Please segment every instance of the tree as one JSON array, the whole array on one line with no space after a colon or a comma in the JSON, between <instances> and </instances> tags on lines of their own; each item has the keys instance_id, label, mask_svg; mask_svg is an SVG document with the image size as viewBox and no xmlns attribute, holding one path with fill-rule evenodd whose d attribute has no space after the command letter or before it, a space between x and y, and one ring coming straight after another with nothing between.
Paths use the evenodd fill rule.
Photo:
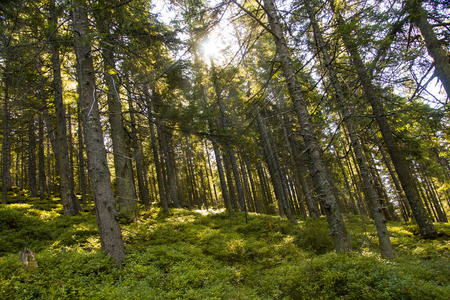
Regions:
<instances>
[{"instance_id":1,"label":"tree","mask_svg":"<svg viewBox=\"0 0 450 300\"><path fill-rule=\"evenodd\" d=\"M270 33L273 37L277 50L283 71L283 75L286 81L290 96L299 121L304 141L306 146L310 164L310 170L312 174L314 182L320 196L320 202L325 211L331 234L337 252L345 252L350 251L351 247L350 242L345 226L343 218L339 210L337 200L333 194L331 184L329 180L321 154L322 150L316 137L314 130L314 125L312 122L305 99L303 95L293 66L292 61L277 11L272 0L264 0L264 6L270 25Z\"/></svg>"},{"instance_id":2,"label":"tree","mask_svg":"<svg viewBox=\"0 0 450 300\"><path fill-rule=\"evenodd\" d=\"M136 193L134 189L134 182L132 174L132 161L129 153L125 136L125 132L122 113L122 106L119 93L120 89L116 68L116 60L114 46L117 43L114 37L115 33L110 29L114 23L113 22L114 12L107 7L111 2L105 3L102 1L98 3L102 8L96 9L96 22L98 31L102 37L101 42L103 65L103 76L106 83L107 91L107 99L113 150L115 176L116 180L117 188L118 207L121 216L128 220L133 220L137 214L137 204Z\"/></svg>"},{"instance_id":3,"label":"tree","mask_svg":"<svg viewBox=\"0 0 450 300\"><path fill-rule=\"evenodd\" d=\"M395 140L387 120L380 97L380 92L373 84L359 53L357 46L351 38L351 28L346 25L339 12L334 6L333 1L331 1L333 7L340 26L343 30L341 37L347 50L349 53L354 67L362 86L366 98L371 105L374 117L379 127L387 149L391 157L400 181L407 197L416 221L420 229L422 236L426 238L434 238L437 233L424 207L415 183L415 181L410 172L407 163L398 146Z\"/></svg>"},{"instance_id":4,"label":"tree","mask_svg":"<svg viewBox=\"0 0 450 300\"><path fill-rule=\"evenodd\" d=\"M122 238L118 215L115 205L114 193L110 177L110 172L107 164L106 151L103 142L103 136L97 99L95 96L95 73L90 43L88 19L86 2L82 0L74 0L72 8L75 52L77 60L77 65L79 89L79 102L81 106L81 111L90 177L95 204L95 207L100 234L100 239L103 250L113 258L119 268L125 258L124 244Z\"/></svg>"},{"instance_id":5,"label":"tree","mask_svg":"<svg viewBox=\"0 0 450 300\"><path fill-rule=\"evenodd\" d=\"M355 127L351 118L351 113L347 105L343 90L340 83L332 60L330 55L331 51L325 42L315 16L315 12L312 8L312 4L309 0L305 0L304 4L310 20L318 50L322 56L323 63L328 71L328 75L336 95L336 101L342 113L344 121L346 125L350 139L360 171L363 182L363 190L369 205L370 210L376 226L382 255L388 258L394 258L394 252L389 237L389 233L386 225L386 221L382 213L381 204L378 199L370 173L367 161L358 138Z\"/></svg>"},{"instance_id":6,"label":"tree","mask_svg":"<svg viewBox=\"0 0 450 300\"><path fill-rule=\"evenodd\" d=\"M59 46L57 38L58 26L57 22L58 18L57 9L54 0L52 0L49 5L49 12L50 18L49 22L52 35L49 40L50 41L51 55L53 73L54 103L56 114L56 138L57 158L60 181L61 200L63 204L64 214L69 215L78 214L80 210L82 210L74 191L74 180L72 170L70 169L69 158L68 138L66 128L67 127L65 111L63 100L63 92L60 61L59 54Z\"/></svg>"}]
</instances>

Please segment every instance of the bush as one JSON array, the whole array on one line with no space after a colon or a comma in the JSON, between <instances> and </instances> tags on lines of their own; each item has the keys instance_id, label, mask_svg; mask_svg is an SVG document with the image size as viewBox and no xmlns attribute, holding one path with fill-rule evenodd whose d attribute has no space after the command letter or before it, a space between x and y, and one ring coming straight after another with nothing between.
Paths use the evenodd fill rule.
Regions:
<instances>
[{"instance_id":1,"label":"bush","mask_svg":"<svg viewBox=\"0 0 450 300\"><path fill-rule=\"evenodd\" d=\"M327 221L324 218L320 219L308 219L304 222L300 232L297 236L296 243L299 247L308 251L311 251L316 254L323 254L330 251L334 251L334 247L326 222Z\"/></svg>"}]
</instances>

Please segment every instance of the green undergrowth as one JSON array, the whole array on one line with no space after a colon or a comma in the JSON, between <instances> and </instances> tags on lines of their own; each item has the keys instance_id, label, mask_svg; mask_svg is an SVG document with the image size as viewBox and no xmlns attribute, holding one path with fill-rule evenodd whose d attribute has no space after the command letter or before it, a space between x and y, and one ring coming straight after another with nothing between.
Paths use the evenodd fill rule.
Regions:
<instances>
[{"instance_id":1,"label":"green undergrowth","mask_svg":"<svg viewBox=\"0 0 450 300\"><path fill-rule=\"evenodd\" d=\"M346 216L346 223L351 237L353 252L346 255L335 255L325 219L300 221L295 227L286 220L276 216L249 214L247 224L242 213L193 211L172 208L168 214L163 214L156 208L144 211L134 223L122 225L127 257L122 269L115 269L112 259L101 252L95 213L91 208L77 216L62 216L59 199L41 200L23 196L19 199L12 194L9 201L17 203L0 206L0 299L450 299L450 226L446 224L435 224L440 234L436 240L424 240L415 234L415 227L396 223L388 223L397 256L393 261L382 259L378 253L376 233L373 224L355 216ZM23 267L18 254L25 246L36 252L37 268L29 269Z\"/></svg>"}]
</instances>

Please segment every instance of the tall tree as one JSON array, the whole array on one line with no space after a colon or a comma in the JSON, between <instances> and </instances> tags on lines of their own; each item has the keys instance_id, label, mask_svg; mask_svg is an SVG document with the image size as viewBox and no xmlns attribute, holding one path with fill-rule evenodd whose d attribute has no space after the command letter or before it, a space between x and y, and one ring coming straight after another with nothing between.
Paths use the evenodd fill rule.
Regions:
<instances>
[{"instance_id":1,"label":"tall tree","mask_svg":"<svg viewBox=\"0 0 450 300\"><path fill-rule=\"evenodd\" d=\"M338 24L342 30L341 37L347 50L349 53L355 70L362 85L365 97L371 105L374 117L379 127L387 149L390 155L398 176L409 202L415 219L420 229L422 236L426 238L434 238L437 233L425 209L413 177L411 174L406 161L398 146L390 127L380 98L380 91L376 88L371 79L361 57L357 46L351 37L352 28L344 21L334 4L333 0L330 1L339 23Z\"/></svg>"},{"instance_id":2,"label":"tall tree","mask_svg":"<svg viewBox=\"0 0 450 300\"><path fill-rule=\"evenodd\" d=\"M111 2L100 1L101 9L97 9L95 15L96 19L97 29L102 37L101 42L101 51L103 62L103 75L107 90L107 99L113 151L114 167L116 180L118 205L120 216L132 221L137 213L137 204L136 193L134 189L134 185L132 165L132 161L129 153L125 136L125 131L123 122L122 107L120 96L120 88L117 76L116 65L116 61L114 45L117 44L114 37L114 33L111 29L112 25L113 11L107 7Z\"/></svg>"},{"instance_id":3,"label":"tall tree","mask_svg":"<svg viewBox=\"0 0 450 300\"><path fill-rule=\"evenodd\" d=\"M8 67L9 63L6 59L5 68L3 71L4 81L3 79L4 90L3 113L3 132L2 155L2 203L7 205L8 180L10 176L9 162L10 158L10 149L9 145L10 143L9 139L10 125L10 118L9 101L10 77L11 75Z\"/></svg>"},{"instance_id":4,"label":"tall tree","mask_svg":"<svg viewBox=\"0 0 450 300\"><path fill-rule=\"evenodd\" d=\"M109 167L108 169L106 150L103 141L103 136L97 99L95 95L95 72L92 55L87 8L86 2L82 0L72 0L73 27L75 52L77 60L77 69L80 95L79 100L81 107L81 111L90 177L95 204L95 208L100 234L100 239L102 248L108 255L112 256L117 266L120 267L125 257L125 252L118 215L115 205L114 193L111 181Z\"/></svg>"},{"instance_id":5,"label":"tall tree","mask_svg":"<svg viewBox=\"0 0 450 300\"><path fill-rule=\"evenodd\" d=\"M381 254L388 258L394 258L394 252L390 241L385 219L381 211L381 205L376 194L373 181L371 177L369 168L358 137L345 96L330 54L331 52L323 37L318 23L316 19L316 13L313 9L313 3L308 0L304 0L305 7L309 17L314 34L317 48L321 55L323 63L328 71L328 75L336 95L337 103L342 113L349 135L352 147L354 151L360 171L363 182L363 190L369 205L370 210L376 226L380 245Z\"/></svg>"},{"instance_id":6,"label":"tall tree","mask_svg":"<svg viewBox=\"0 0 450 300\"><path fill-rule=\"evenodd\" d=\"M68 147L66 126L67 128L65 110L63 100L63 90L61 74L59 43L57 39L58 25L58 17L57 8L54 0L49 3L50 27L52 34L49 40L50 41L51 55L53 74L54 103L56 114L56 141L58 169L59 171L61 200L63 204L64 214L69 215L78 214L80 210L82 210L77 198L73 189L74 183L73 173L71 172L68 153L69 149Z\"/></svg>"},{"instance_id":7,"label":"tall tree","mask_svg":"<svg viewBox=\"0 0 450 300\"><path fill-rule=\"evenodd\" d=\"M337 252L345 252L350 251L351 247L350 240L345 226L344 221L338 206L338 202L333 192L322 157L322 150L316 136L314 129L314 125L308 110L307 102L301 90L299 82L293 65L292 60L279 16L275 6L272 0L264 0L264 6L270 25L269 31L274 40L281 64L284 76L300 125L303 138L306 146L309 159L310 167L314 182L319 194L321 203L326 215L334 245Z\"/></svg>"}]
</instances>

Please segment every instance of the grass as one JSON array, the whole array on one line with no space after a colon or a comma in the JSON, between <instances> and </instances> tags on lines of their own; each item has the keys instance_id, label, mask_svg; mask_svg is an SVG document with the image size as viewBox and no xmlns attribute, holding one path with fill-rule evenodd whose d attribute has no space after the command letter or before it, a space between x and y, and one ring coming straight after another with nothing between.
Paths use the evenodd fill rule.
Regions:
<instances>
[{"instance_id":1,"label":"grass","mask_svg":"<svg viewBox=\"0 0 450 300\"><path fill-rule=\"evenodd\" d=\"M416 228L398 223L388 223L397 257L391 261L381 258L377 249L376 231L372 223L362 221L358 216L347 216L346 221L354 252L346 255L335 255L325 219L301 221L297 227L276 216L249 214L247 225L243 214L237 213L232 215L222 212L208 213L183 209L171 209L169 214L163 214L156 208L144 211L136 222L122 226L127 258L121 269L116 269L112 260L101 251L95 216L92 207L80 215L71 217L62 216L59 199L41 200L11 192L9 205L0 205L0 299L380 299L450 299L450 224L435 224L441 236L434 240L423 240L414 233ZM29 269L22 267L18 254L25 246L36 252L37 268Z\"/></svg>"}]
</instances>

